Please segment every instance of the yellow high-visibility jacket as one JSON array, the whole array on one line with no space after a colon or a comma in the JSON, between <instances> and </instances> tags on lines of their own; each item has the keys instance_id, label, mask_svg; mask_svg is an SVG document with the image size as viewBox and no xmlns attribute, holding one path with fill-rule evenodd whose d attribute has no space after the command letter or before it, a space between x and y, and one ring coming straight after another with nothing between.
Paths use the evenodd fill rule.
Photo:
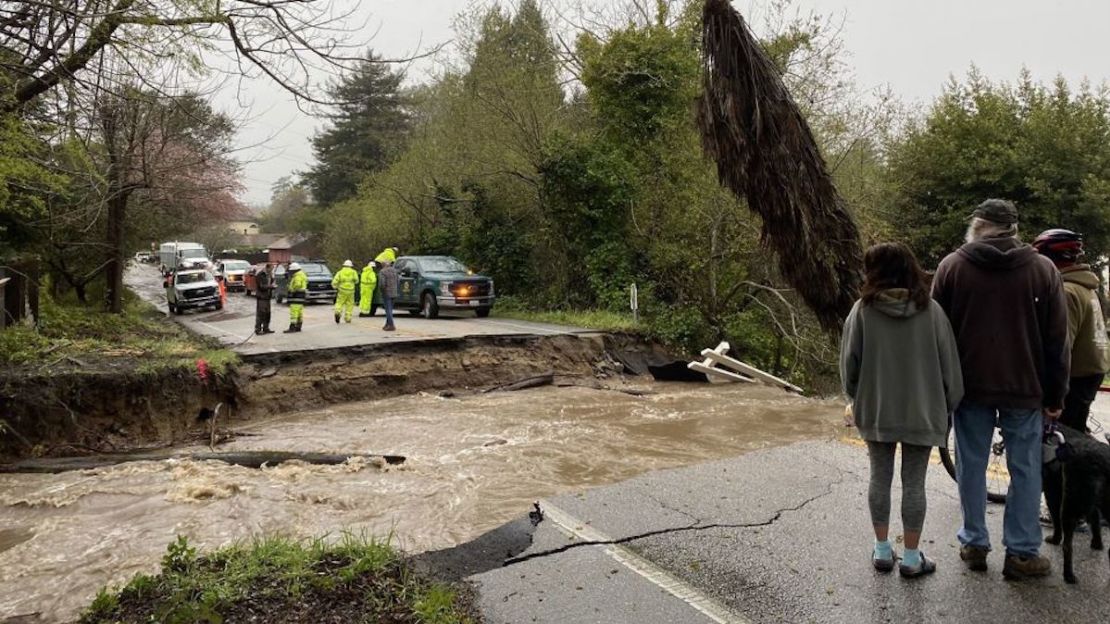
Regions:
<instances>
[{"instance_id":1,"label":"yellow high-visibility jacket","mask_svg":"<svg viewBox=\"0 0 1110 624\"><path fill-rule=\"evenodd\" d=\"M372 267L368 266L362 270L360 284L362 290L368 292L372 292L376 286L377 280L377 275L375 271Z\"/></svg>"},{"instance_id":2,"label":"yellow high-visibility jacket","mask_svg":"<svg viewBox=\"0 0 1110 624\"><path fill-rule=\"evenodd\" d=\"M289 280L287 288L287 298L290 303L304 303L307 292L308 284L308 278L304 271L297 271Z\"/></svg>"},{"instance_id":3,"label":"yellow high-visibility jacket","mask_svg":"<svg viewBox=\"0 0 1110 624\"><path fill-rule=\"evenodd\" d=\"M359 275L357 271L351 267L342 267L333 277L332 286L342 292L353 292L359 280Z\"/></svg>"},{"instance_id":4,"label":"yellow high-visibility jacket","mask_svg":"<svg viewBox=\"0 0 1110 624\"><path fill-rule=\"evenodd\" d=\"M386 248L375 258L375 262L380 264L386 262L394 263L396 259L396 255L392 248Z\"/></svg>"}]
</instances>

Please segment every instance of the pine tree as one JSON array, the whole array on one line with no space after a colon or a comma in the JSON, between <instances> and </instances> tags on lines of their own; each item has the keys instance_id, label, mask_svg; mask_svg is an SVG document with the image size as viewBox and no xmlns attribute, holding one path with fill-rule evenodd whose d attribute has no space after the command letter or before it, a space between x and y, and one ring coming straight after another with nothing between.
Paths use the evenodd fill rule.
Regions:
<instances>
[{"instance_id":1,"label":"pine tree","mask_svg":"<svg viewBox=\"0 0 1110 624\"><path fill-rule=\"evenodd\" d=\"M371 51L358 69L329 86L329 98L339 103L328 117L331 125L311 139L317 163L303 177L317 205L326 207L355 195L359 184L366 174L383 170L400 150L411 127L409 98L402 90L403 73L394 71Z\"/></svg>"}]
</instances>

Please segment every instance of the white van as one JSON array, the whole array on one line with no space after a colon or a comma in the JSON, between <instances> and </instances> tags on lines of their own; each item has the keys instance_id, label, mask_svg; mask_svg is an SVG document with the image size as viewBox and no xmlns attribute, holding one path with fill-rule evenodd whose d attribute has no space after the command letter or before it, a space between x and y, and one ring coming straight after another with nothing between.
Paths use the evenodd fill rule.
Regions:
<instances>
[{"instance_id":1,"label":"white van","mask_svg":"<svg viewBox=\"0 0 1110 624\"><path fill-rule=\"evenodd\" d=\"M193 242L175 242L162 243L159 250L159 258L162 274L166 275L177 268L184 261L203 262L208 264L208 253L204 246Z\"/></svg>"}]
</instances>

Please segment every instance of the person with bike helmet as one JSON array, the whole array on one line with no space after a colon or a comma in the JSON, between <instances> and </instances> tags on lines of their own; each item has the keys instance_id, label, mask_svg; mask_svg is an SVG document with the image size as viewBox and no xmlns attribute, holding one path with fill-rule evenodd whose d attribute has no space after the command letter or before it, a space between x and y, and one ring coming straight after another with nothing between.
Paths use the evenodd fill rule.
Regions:
<instances>
[{"instance_id":1,"label":"person with bike helmet","mask_svg":"<svg viewBox=\"0 0 1110 624\"><path fill-rule=\"evenodd\" d=\"M1003 542L1006 552L1002 575L1011 579L1048 576L1052 563L1040 553L1042 534L1040 522L1044 418L1060 418L1068 383L1067 317L1062 279L1052 263L1018 239L1018 211L1012 202L990 198L979 205L971 215L963 247L943 258L934 276L933 295L951 321L960 354L965 394L952 419L958 456L956 470L963 520L959 535L961 558L972 571L986 571L991 542L986 522L986 473L996 424L1002 431L1011 478L1003 525Z\"/></svg>"},{"instance_id":2,"label":"person with bike helmet","mask_svg":"<svg viewBox=\"0 0 1110 624\"><path fill-rule=\"evenodd\" d=\"M1103 306L1098 294L1099 279L1088 264L1079 262L1084 255L1083 235L1067 229L1050 229L1041 233L1032 244L1039 253L1052 261L1061 274L1067 304L1068 344L1071 355L1069 385L1060 422L1075 430L1086 431L1091 406L1106 374L1110 369L1110 348Z\"/></svg>"},{"instance_id":3,"label":"person with bike helmet","mask_svg":"<svg viewBox=\"0 0 1110 624\"><path fill-rule=\"evenodd\" d=\"M940 305L930 298L929 279L908 247L900 243L884 243L870 247L864 255L865 279L860 297L845 321L840 353L840 368L844 392L852 401L852 417L861 437L866 441L871 468L868 502L875 539L871 565L881 572L893 571L898 558L889 540L891 490L897 446L901 446L903 553L898 572L907 579L933 573L937 566L918 549L926 511L925 484L932 448L946 446L949 414L958 406L963 394L962 376L956 343L951 326Z\"/></svg>"}]
</instances>

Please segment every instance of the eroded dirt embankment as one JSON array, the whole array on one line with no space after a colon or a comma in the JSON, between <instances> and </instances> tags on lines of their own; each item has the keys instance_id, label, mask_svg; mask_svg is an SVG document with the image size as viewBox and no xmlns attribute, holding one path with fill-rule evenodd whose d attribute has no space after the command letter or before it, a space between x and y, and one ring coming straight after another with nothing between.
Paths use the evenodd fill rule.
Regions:
<instances>
[{"instance_id":1,"label":"eroded dirt embankment","mask_svg":"<svg viewBox=\"0 0 1110 624\"><path fill-rule=\"evenodd\" d=\"M183 370L140 376L119 369L99 372L77 371L35 375L10 375L0 380L0 415L15 431L0 434L0 459L38 454L61 455L118 451L136 447L164 445L186 441L205 427L197 418L203 408L211 409L221 402L230 407L236 424L252 417L352 401L371 400L421 392L467 393L542 374L593 379L643 370L644 363L667 360L665 352L632 336L586 335L483 337L250 356L228 373L201 378L193 371Z\"/></svg>"},{"instance_id":2,"label":"eroded dirt embankment","mask_svg":"<svg viewBox=\"0 0 1110 624\"><path fill-rule=\"evenodd\" d=\"M221 402L234 402L237 393L235 373L199 375L183 368L141 373L136 365L129 368L74 370L42 372L14 371L0 377L0 420L4 420L0 434L0 460L35 455L72 455L117 451L142 446L156 446L182 440L197 426L197 419L203 407L210 409Z\"/></svg>"}]
</instances>

